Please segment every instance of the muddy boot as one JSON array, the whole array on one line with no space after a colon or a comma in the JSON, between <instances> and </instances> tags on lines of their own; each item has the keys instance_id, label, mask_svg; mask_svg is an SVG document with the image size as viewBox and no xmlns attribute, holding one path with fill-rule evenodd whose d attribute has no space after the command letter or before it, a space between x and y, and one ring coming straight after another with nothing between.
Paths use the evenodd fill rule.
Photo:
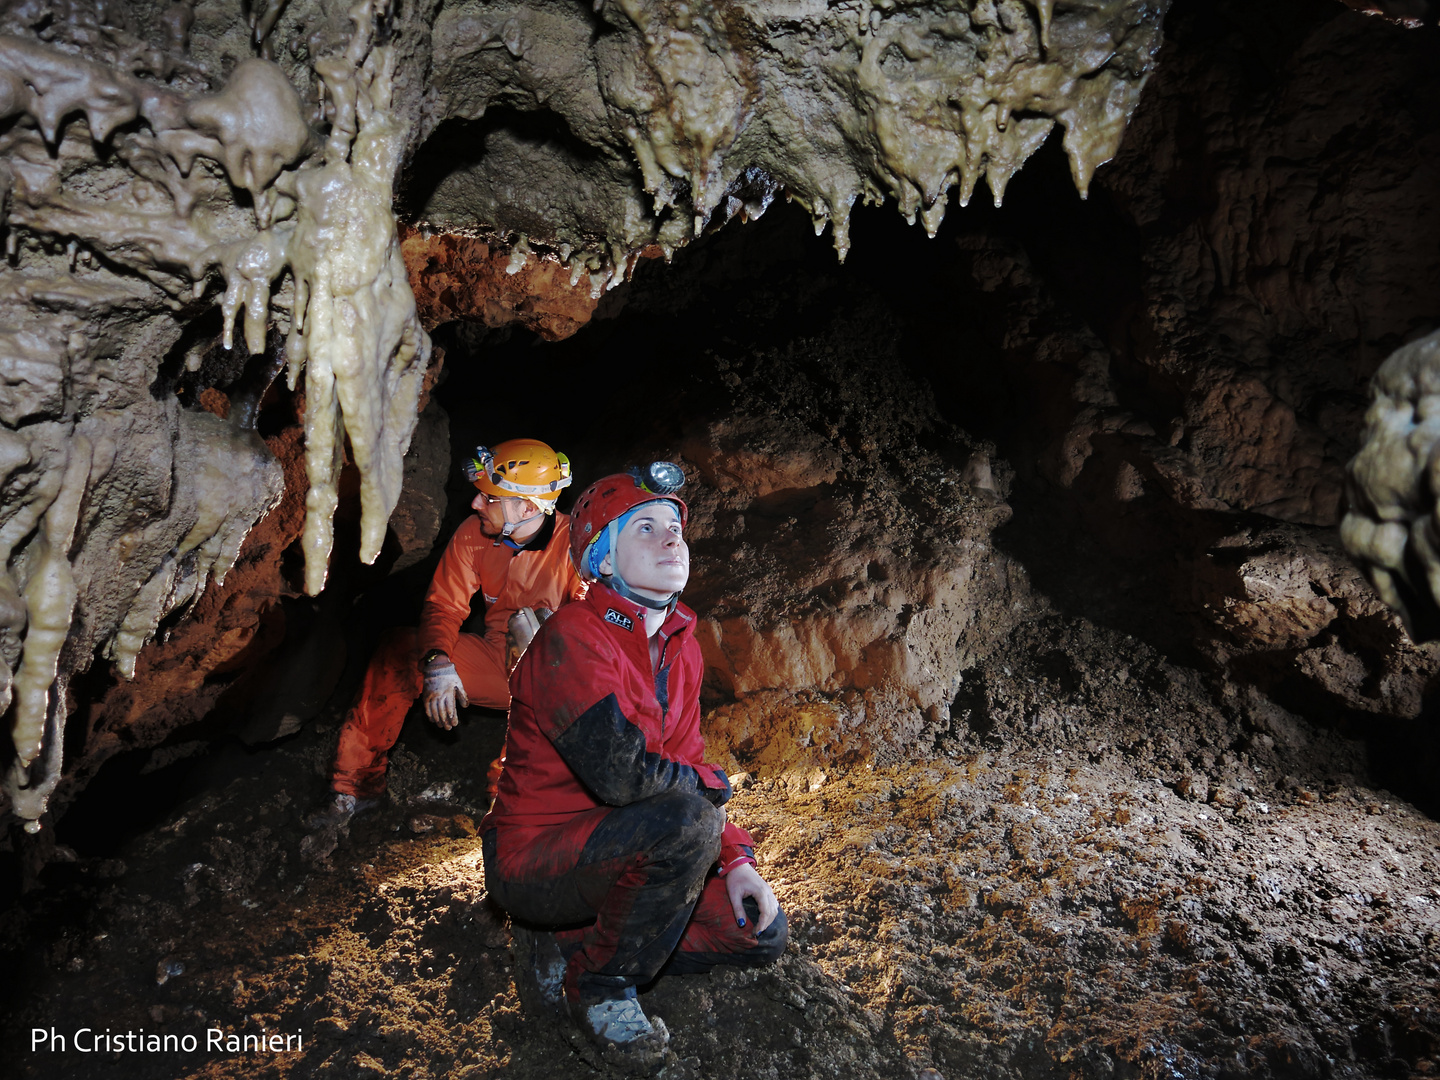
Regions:
<instances>
[{"instance_id":1,"label":"muddy boot","mask_svg":"<svg viewBox=\"0 0 1440 1080\"><path fill-rule=\"evenodd\" d=\"M566 999L571 1018L585 1039L599 1050L602 1061L632 1073L648 1074L659 1068L665 1060L670 1034L661 1018L649 1019L642 1010L635 989L621 980L586 974L574 989L567 987Z\"/></svg>"},{"instance_id":2,"label":"muddy boot","mask_svg":"<svg viewBox=\"0 0 1440 1080\"><path fill-rule=\"evenodd\" d=\"M512 923L512 939L516 965L516 985L524 1013L533 1018L562 1019L565 1013L563 984L566 962L555 935Z\"/></svg>"},{"instance_id":3,"label":"muddy boot","mask_svg":"<svg viewBox=\"0 0 1440 1080\"><path fill-rule=\"evenodd\" d=\"M352 794L336 793L331 798L306 815L302 822L303 826L309 831L335 830L347 824L356 815L372 808L378 804L378 798L358 798Z\"/></svg>"}]
</instances>

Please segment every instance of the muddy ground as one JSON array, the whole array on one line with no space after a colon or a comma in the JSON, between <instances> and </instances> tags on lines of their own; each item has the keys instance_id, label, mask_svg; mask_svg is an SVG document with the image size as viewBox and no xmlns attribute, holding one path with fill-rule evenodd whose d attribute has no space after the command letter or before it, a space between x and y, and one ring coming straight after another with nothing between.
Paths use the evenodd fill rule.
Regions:
<instances>
[{"instance_id":1,"label":"muddy ground","mask_svg":"<svg viewBox=\"0 0 1440 1080\"><path fill-rule=\"evenodd\" d=\"M759 862L790 916L793 943L777 969L660 979L641 999L674 1033L667 1077L1395 1077L1434 1075L1440 1058L1440 825L1364 780L1359 746L1315 729L1261 697L1168 661L1142 641L1054 614L1025 623L967 678L949 733L914 766L741 775L732 814L757 836ZM503 717L473 710L455 736L441 735L413 716L394 760L391 800L355 825L323 866L299 859L300 813L320 795L335 716L266 751L221 750L203 758L188 781L198 792L114 856L56 863L6 917L5 1075L20 1077L558 1077L592 1074L564 1038L519 1011L505 917L486 901L477 836L484 765L498 744ZM75 1032L197 1037L196 1052L78 1052ZM297 1035L289 1053L206 1050L207 1033Z\"/></svg>"}]
</instances>

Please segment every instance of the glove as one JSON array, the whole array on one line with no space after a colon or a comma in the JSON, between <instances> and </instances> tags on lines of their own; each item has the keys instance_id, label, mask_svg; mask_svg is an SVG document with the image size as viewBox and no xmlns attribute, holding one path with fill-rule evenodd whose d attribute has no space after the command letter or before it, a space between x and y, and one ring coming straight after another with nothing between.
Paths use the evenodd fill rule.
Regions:
<instances>
[{"instance_id":1,"label":"glove","mask_svg":"<svg viewBox=\"0 0 1440 1080\"><path fill-rule=\"evenodd\" d=\"M548 608L533 609L529 607L523 607L510 617L507 627L507 652L506 671L512 671L537 632L540 626L552 613Z\"/></svg>"},{"instance_id":2,"label":"glove","mask_svg":"<svg viewBox=\"0 0 1440 1080\"><path fill-rule=\"evenodd\" d=\"M468 698L454 665L448 658L438 657L424 668L424 682L423 705L427 718L443 729L452 729L458 725L458 706L468 706Z\"/></svg>"}]
</instances>

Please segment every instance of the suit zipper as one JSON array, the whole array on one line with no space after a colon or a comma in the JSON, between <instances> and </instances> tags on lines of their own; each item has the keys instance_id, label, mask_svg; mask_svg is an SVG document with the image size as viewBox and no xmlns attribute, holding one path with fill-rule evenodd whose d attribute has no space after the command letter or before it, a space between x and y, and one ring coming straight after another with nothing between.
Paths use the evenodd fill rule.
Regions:
<instances>
[{"instance_id":1,"label":"suit zipper","mask_svg":"<svg viewBox=\"0 0 1440 1080\"><path fill-rule=\"evenodd\" d=\"M652 682L658 683L659 674L666 670L666 656L670 638L666 637L663 641L658 664L652 675ZM668 705L669 695L667 691L665 703L661 704L662 712L661 734L663 740L666 730L666 725L668 717Z\"/></svg>"}]
</instances>

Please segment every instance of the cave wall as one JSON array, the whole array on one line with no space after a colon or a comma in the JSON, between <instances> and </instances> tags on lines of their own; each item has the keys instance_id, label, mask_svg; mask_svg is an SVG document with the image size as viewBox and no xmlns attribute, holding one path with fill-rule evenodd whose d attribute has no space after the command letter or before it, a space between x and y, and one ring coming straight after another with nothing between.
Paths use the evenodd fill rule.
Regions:
<instances>
[{"instance_id":1,"label":"cave wall","mask_svg":"<svg viewBox=\"0 0 1440 1080\"><path fill-rule=\"evenodd\" d=\"M1226 3L1178 4L1167 20L1167 48L1118 156L1097 178L1089 205L1062 209L1066 192L1018 177L1011 199L1037 212L1012 228L961 239L964 278L985 297L963 308L981 328L969 337L1009 371L1005 385L1032 419L1005 444L1020 472L1056 493L1078 526L1135 569L1137 587L1158 590L1190 623L1189 639L1203 659L1317 717L1414 719L1422 714L1436 670L1436 648L1414 640L1353 564L1335 533L1345 506L1346 463L1360 447L1372 377L1390 352L1440 325L1440 213L1435 206L1437 133L1429 106L1440 94L1431 62L1435 33L1322 5L1278 5L1262 13Z\"/></svg>"}]
</instances>

